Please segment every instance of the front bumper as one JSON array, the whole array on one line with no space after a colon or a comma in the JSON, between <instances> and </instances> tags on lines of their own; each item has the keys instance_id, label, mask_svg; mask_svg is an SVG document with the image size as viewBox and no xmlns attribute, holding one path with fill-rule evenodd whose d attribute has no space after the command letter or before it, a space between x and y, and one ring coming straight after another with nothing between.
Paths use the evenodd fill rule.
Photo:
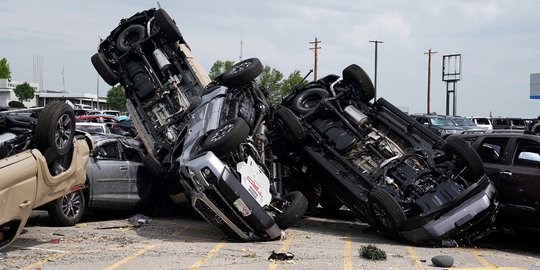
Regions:
<instances>
[{"instance_id":1,"label":"front bumper","mask_svg":"<svg viewBox=\"0 0 540 270\"><path fill-rule=\"evenodd\" d=\"M258 203L241 184L239 179L230 171L229 167L225 164L211 152L206 152L205 154L194 159L186 163L186 165L192 175L193 183L196 187L192 192L191 197L191 203L194 209L219 232L227 239L231 241L247 241L270 240L276 239L281 237L282 231L276 224L274 220Z\"/></svg>"},{"instance_id":2,"label":"front bumper","mask_svg":"<svg viewBox=\"0 0 540 270\"><path fill-rule=\"evenodd\" d=\"M399 233L408 241L414 243L419 243L433 241L437 241L456 236L462 232L469 231L473 226L481 221L494 215L498 207L497 194L494 184L490 180L487 187L477 194L468 199L444 214L418 228Z\"/></svg>"}]
</instances>

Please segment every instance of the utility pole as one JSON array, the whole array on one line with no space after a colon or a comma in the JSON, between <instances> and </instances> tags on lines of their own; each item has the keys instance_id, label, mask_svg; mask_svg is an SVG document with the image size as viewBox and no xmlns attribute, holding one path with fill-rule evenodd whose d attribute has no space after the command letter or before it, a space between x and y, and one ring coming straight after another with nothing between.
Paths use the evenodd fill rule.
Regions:
<instances>
[{"instance_id":1,"label":"utility pole","mask_svg":"<svg viewBox=\"0 0 540 270\"><path fill-rule=\"evenodd\" d=\"M321 49L321 47L318 47L318 44L322 42L316 38L318 37L315 37L315 41L314 42L310 42L308 43L313 45L313 48L309 48L309 50L313 50L314 52L314 81L318 80L317 79L317 75L318 57L318 49Z\"/></svg>"},{"instance_id":2,"label":"utility pole","mask_svg":"<svg viewBox=\"0 0 540 270\"><path fill-rule=\"evenodd\" d=\"M378 44L380 43L384 43L383 41L375 40L371 40L373 41L368 41L375 44L375 64L374 81L374 89L375 91L374 100L377 100L377 68L378 50Z\"/></svg>"},{"instance_id":3,"label":"utility pole","mask_svg":"<svg viewBox=\"0 0 540 270\"><path fill-rule=\"evenodd\" d=\"M428 51L429 52L423 53L428 55L428 75L427 94L427 114L431 113L430 112L430 86L431 68L431 58L432 54L438 53L436 51L432 51L431 47Z\"/></svg>"}]
</instances>

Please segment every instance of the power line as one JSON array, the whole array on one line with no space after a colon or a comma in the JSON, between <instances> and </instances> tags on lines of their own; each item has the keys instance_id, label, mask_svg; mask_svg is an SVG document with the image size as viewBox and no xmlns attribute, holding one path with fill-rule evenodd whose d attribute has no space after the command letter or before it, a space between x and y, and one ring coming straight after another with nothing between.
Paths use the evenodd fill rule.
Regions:
<instances>
[{"instance_id":1,"label":"power line","mask_svg":"<svg viewBox=\"0 0 540 270\"><path fill-rule=\"evenodd\" d=\"M309 50L313 50L314 52L314 81L318 80L317 79L317 75L318 59L318 49L321 49L321 47L317 46L322 42L316 38L318 37L315 37L315 41L313 42L309 42L309 44L313 45L313 48L309 48Z\"/></svg>"}]
</instances>

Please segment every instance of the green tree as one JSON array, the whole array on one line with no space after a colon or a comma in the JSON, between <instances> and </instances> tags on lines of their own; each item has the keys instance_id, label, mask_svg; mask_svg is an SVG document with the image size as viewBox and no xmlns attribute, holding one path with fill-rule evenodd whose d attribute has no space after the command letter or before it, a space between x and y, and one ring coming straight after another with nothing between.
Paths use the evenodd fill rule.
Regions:
<instances>
[{"instance_id":1,"label":"green tree","mask_svg":"<svg viewBox=\"0 0 540 270\"><path fill-rule=\"evenodd\" d=\"M13 100L8 103L8 106L11 108L25 108L24 104L22 102Z\"/></svg>"},{"instance_id":2,"label":"green tree","mask_svg":"<svg viewBox=\"0 0 540 270\"><path fill-rule=\"evenodd\" d=\"M258 80L259 85L267 90L269 94L269 100L271 104L274 104L276 100L277 102L276 95L277 93L279 97L281 90L282 84L282 80L284 76L283 73L276 69L267 65L263 67L263 72L259 75ZM278 100L281 101L281 99Z\"/></svg>"},{"instance_id":3,"label":"green tree","mask_svg":"<svg viewBox=\"0 0 540 270\"><path fill-rule=\"evenodd\" d=\"M281 89L281 93L280 93L282 98L286 96L294 90L295 88L304 86L308 83L304 79L299 70L295 70L284 80L283 81Z\"/></svg>"},{"instance_id":4,"label":"green tree","mask_svg":"<svg viewBox=\"0 0 540 270\"><path fill-rule=\"evenodd\" d=\"M110 107L117 110L122 111L126 111L126 97L121 87L119 86L115 86L110 89L107 93L107 102Z\"/></svg>"},{"instance_id":5,"label":"green tree","mask_svg":"<svg viewBox=\"0 0 540 270\"><path fill-rule=\"evenodd\" d=\"M8 63L6 58L2 58L0 61L0 79L9 79L11 75L10 67Z\"/></svg>"},{"instance_id":6,"label":"green tree","mask_svg":"<svg viewBox=\"0 0 540 270\"><path fill-rule=\"evenodd\" d=\"M232 66L236 63L234 61L230 60L220 61L222 60L218 60L214 62L210 70L209 75L210 79L213 80L218 76L224 72L227 71L231 70Z\"/></svg>"},{"instance_id":7,"label":"green tree","mask_svg":"<svg viewBox=\"0 0 540 270\"><path fill-rule=\"evenodd\" d=\"M23 82L25 83L20 84L15 87L14 92L19 101L24 102L24 101L28 101L34 98L34 90L27 82Z\"/></svg>"}]
</instances>

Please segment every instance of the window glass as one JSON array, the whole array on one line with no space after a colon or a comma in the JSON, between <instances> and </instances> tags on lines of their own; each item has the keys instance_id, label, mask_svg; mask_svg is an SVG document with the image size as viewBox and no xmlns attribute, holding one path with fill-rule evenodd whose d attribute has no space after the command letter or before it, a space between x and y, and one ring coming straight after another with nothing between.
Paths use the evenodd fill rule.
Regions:
<instances>
[{"instance_id":1,"label":"window glass","mask_svg":"<svg viewBox=\"0 0 540 270\"><path fill-rule=\"evenodd\" d=\"M124 147L123 148L124 155L126 160L134 162L142 163L142 159L141 156L138 151L135 150L130 148Z\"/></svg>"},{"instance_id":2,"label":"window glass","mask_svg":"<svg viewBox=\"0 0 540 270\"><path fill-rule=\"evenodd\" d=\"M534 141L524 139L518 141L518 145L514 157L514 165L533 167L540 167L540 144Z\"/></svg>"},{"instance_id":3,"label":"window glass","mask_svg":"<svg viewBox=\"0 0 540 270\"><path fill-rule=\"evenodd\" d=\"M96 152L97 150L97 157L101 159L119 159L118 147L116 142L112 142L114 143L109 143L101 145L102 146L97 147Z\"/></svg>"},{"instance_id":4,"label":"window glass","mask_svg":"<svg viewBox=\"0 0 540 270\"><path fill-rule=\"evenodd\" d=\"M485 125L489 125L490 123L488 119L486 118L477 118L476 121L477 124Z\"/></svg>"},{"instance_id":5,"label":"window glass","mask_svg":"<svg viewBox=\"0 0 540 270\"><path fill-rule=\"evenodd\" d=\"M486 138L478 148L478 152L483 162L492 163L501 163L508 140L508 138Z\"/></svg>"}]
</instances>

